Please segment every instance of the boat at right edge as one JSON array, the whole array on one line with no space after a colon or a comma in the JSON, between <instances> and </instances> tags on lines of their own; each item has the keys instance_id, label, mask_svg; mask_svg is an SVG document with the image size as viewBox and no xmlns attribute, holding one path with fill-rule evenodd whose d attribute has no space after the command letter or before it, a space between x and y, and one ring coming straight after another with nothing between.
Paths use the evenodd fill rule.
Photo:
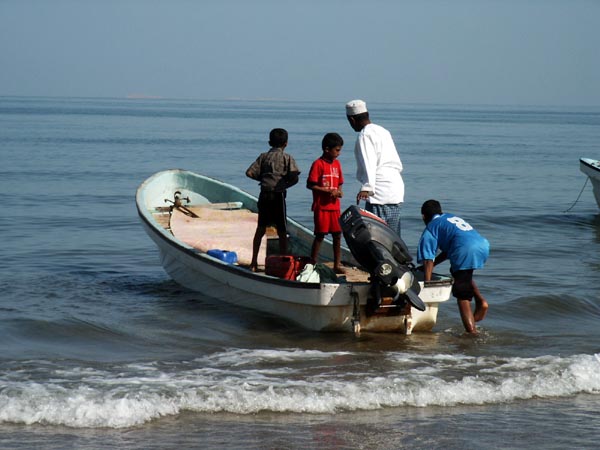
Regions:
<instances>
[{"instance_id":1,"label":"boat at right edge","mask_svg":"<svg viewBox=\"0 0 600 450\"><path fill-rule=\"evenodd\" d=\"M580 158L580 170L590 178L588 179L592 182L594 196L599 208L600 208L600 161L592 159L586 158Z\"/></svg>"}]
</instances>

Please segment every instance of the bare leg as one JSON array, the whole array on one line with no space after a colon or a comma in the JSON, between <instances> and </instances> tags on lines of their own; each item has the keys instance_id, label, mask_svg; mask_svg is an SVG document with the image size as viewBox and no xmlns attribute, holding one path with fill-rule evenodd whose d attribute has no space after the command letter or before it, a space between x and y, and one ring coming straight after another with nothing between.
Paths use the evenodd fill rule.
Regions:
<instances>
[{"instance_id":1,"label":"bare leg","mask_svg":"<svg viewBox=\"0 0 600 450\"><path fill-rule=\"evenodd\" d=\"M459 310L464 327L467 332L473 334L477 334L475 325L475 321L473 313L471 308L470 299L457 299Z\"/></svg>"},{"instance_id":2,"label":"bare leg","mask_svg":"<svg viewBox=\"0 0 600 450\"><path fill-rule=\"evenodd\" d=\"M250 268L252 271L256 271L258 267L258 256L262 239L266 231L266 228L259 226L256 230L253 240L253 247L252 258Z\"/></svg>"},{"instance_id":3,"label":"bare leg","mask_svg":"<svg viewBox=\"0 0 600 450\"><path fill-rule=\"evenodd\" d=\"M475 304L474 321L478 322L484 319L489 308L488 303L482 295L479 290L474 280L472 280L472 284L474 292Z\"/></svg>"},{"instance_id":4,"label":"bare leg","mask_svg":"<svg viewBox=\"0 0 600 450\"><path fill-rule=\"evenodd\" d=\"M315 237L313 241L311 252L311 257L313 261L317 262L318 258L318 256L321 244L324 239L324 235L318 234L319 235L315 235Z\"/></svg>"},{"instance_id":5,"label":"bare leg","mask_svg":"<svg viewBox=\"0 0 600 450\"><path fill-rule=\"evenodd\" d=\"M339 274L344 274L345 272L341 265L341 233L332 233L333 241L334 263L334 271Z\"/></svg>"}]
</instances>

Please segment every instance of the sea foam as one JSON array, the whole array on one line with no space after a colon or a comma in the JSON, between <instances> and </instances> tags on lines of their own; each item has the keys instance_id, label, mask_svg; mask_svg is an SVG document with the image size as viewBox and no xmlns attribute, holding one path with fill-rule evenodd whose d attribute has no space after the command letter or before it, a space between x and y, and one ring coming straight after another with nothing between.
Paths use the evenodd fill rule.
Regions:
<instances>
[{"instance_id":1,"label":"sea foam","mask_svg":"<svg viewBox=\"0 0 600 450\"><path fill-rule=\"evenodd\" d=\"M344 411L372 410L385 408L498 404L521 400L569 396L581 393L600 394L600 357L596 355L576 355L568 357L546 356L531 358L472 357L461 355L423 355L391 352L384 355L385 364L381 364L381 354L377 354L378 364L370 364L366 354L345 352L328 352L297 350L247 350L233 349L190 361L166 363L137 363L98 368L89 367L53 368L46 364L42 373L34 360L21 365L19 373L5 373L0 379L0 422L52 424L74 427L128 427L183 412L251 414L263 411L290 413L332 414ZM35 381L28 379L27 372L35 373Z\"/></svg>"}]
</instances>

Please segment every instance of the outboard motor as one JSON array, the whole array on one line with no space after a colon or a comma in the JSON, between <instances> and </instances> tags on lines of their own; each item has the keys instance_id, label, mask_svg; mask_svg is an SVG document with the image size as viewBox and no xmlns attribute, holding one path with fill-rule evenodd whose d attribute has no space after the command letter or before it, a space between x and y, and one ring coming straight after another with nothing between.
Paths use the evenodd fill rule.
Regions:
<instances>
[{"instance_id":1,"label":"outboard motor","mask_svg":"<svg viewBox=\"0 0 600 450\"><path fill-rule=\"evenodd\" d=\"M346 242L352 254L359 264L370 273L373 294L379 307L383 296L393 297L394 304L401 307L408 302L418 310L425 311L426 306L418 295L420 287L413 273L412 257L402 239L379 217L356 206L350 206L341 215L340 222Z\"/></svg>"}]
</instances>

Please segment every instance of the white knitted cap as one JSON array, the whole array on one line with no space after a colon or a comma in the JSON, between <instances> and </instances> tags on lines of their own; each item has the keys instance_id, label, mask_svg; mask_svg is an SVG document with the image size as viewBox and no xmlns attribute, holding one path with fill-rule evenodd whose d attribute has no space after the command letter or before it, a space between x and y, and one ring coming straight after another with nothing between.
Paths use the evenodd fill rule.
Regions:
<instances>
[{"instance_id":1,"label":"white knitted cap","mask_svg":"<svg viewBox=\"0 0 600 450\"><path fill-rule=\"evenodd\" d=\"M367 112L367 108L366 103L362 100L356 99L358 100L353 100L347 103L346 106L346 115L348 116L352 116Z\"/></svg>"}]
</instances>

